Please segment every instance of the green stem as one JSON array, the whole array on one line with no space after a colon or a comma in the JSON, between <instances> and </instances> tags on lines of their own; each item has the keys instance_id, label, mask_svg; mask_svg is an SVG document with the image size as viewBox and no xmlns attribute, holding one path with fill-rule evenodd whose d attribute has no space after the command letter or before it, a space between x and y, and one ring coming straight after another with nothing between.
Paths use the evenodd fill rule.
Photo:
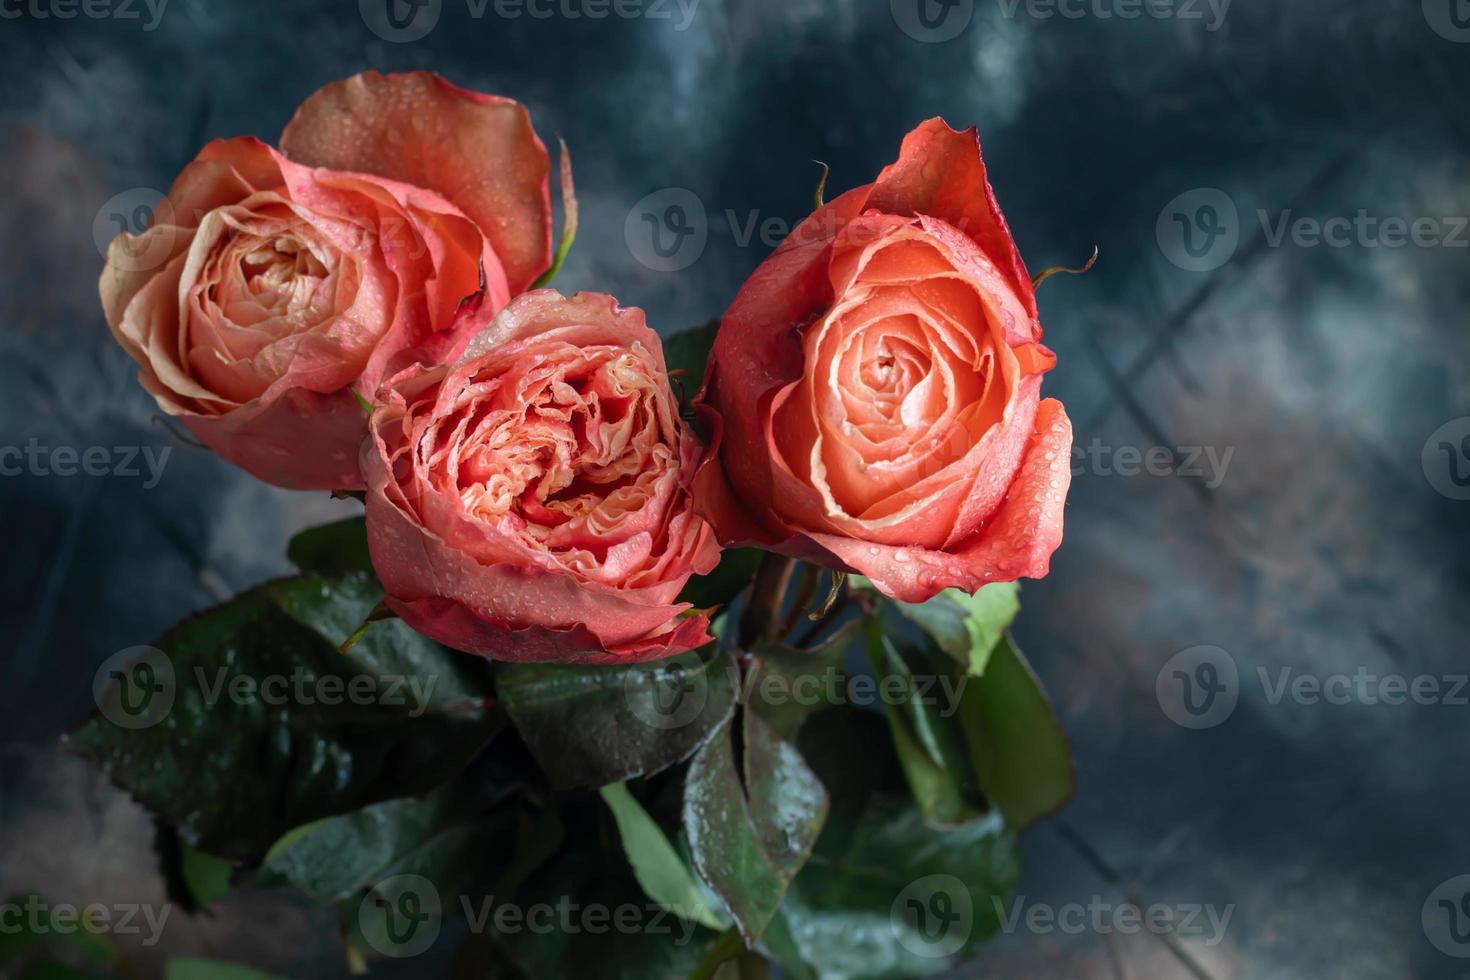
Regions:
<instances>
[{"instance_id":1,"label":"green stem","mask_svg":"<svg viewBox=\"0 0 1470 980\"><path fill-rule=\"evenodd\" d=\"M737 956L743 950L743 942L737 926L732 926L718 937L704 958L689 975L688 980L710 980L723 964Z\"/></svg>"},{"instance_id":2,"label":"green stem","mask_svg":"<svg viewBox=\"0 0 1470 980\"><path fill-rule=\"evenodd\" d=\"M778 638L781 622L780 618L781 608L797 563L794 559L768 552L763 557L753 582L751 594L740 623L740 645L747 650L758 643Z\"/></svg>"}]
</instances>

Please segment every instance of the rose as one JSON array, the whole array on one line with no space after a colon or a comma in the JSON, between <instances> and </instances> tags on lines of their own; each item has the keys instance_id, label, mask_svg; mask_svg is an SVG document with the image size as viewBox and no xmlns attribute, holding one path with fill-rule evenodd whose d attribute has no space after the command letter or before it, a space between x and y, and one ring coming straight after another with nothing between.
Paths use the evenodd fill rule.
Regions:
<instances>
[{"instance_id":1,"label":"rose","mask_svg":"<svg viewBox=\"0 0 1470 980\"><path fill-rule=\"evenodd\" d=\"M416 630L453 648L505 660L594 663L637 662L683 652L707 642L708 617L674 601L691 574L711 571L720 553L710 528L694 511L691 488L702 447L681 419L670 389L660 342L638 309L620 308L610 296L582 293L568 299L548 289L519 296L476 337L456 364L408 371L385 386L362 450L368 536L374 566L388 594L387 605Z\"/></svg>"},{"instance_id":2,"label":"rose","mask_svg":"<svg viewBox=\"0 0 1470 980\"><path fill-rule=\"evenodd\" d=\"M714 434L712 450L697 479L697 498L724 545L753 544L866 576L888 596L919 602L950 586L973 592L987 582L1044 576L1062 533L1062 510L1069 481L1070 424L1059 402L1039 399L1041 379L1056 359L1042 343L1032 285L990 187L974 130L959 133L935 118L906 137L898 160L873 183L849 192L819 209L751 276L722 320L698 403Z\"/></svg>"},{"instance_id":3,"label":"rose","mask_svg":"<svg viewBox=\"0 0 1470 980\"><path fill-rule=\"evenodd\" d=\"M509 100L467 92L427 73L385 76L370 72L327 86L304 103L282 137L285 156L253 138L212 142L184 169L142 236L120 235L111 245L99 288L106 316L117 342L140 364L140 381L162 407L219 454L267 482L299 489L361 488L358 457L367 421L358 399L370 400L382 380L414 362L433 363L454 357L470 337L460 306L468 299L494 312L550 264L549 159L523 107Z\"/></svg>"}]
</instances>

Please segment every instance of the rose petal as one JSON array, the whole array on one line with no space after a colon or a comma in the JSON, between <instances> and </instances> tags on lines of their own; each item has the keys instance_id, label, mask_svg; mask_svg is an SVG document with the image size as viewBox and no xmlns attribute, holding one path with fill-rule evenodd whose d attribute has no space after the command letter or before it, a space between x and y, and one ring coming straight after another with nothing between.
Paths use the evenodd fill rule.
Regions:
<instances>
[{"instance_id":1,"label":"rose petal","mask_svg":"<svg viewBox=\"0 0 1470 980\"><path fill-rule=\"evenodd\" d=\"M609 647L585 625L558 630L541 626L514 627L481 617L460 602L442 598L407 601L389 597L385 603L414 630L456 650L509 662L597 665L633 664L661 659L700 648L714 639L708 633L708 617L704 614L681 618L667 631Z\"/></svg>"},{"instance_id":2,"label":"rose petal","mask_svg":"<svg viewBox=\"0 0 1470 980\"><path fill-rule=\"evenodd\" d=\"M1071 424L1061 403L1050 398L1041 403L1026 455L1006 500L987 525L953 550L941 551L881 545L833 535L813 534L810 539L837 559L845 568L867 576L882 593L902 601L922 602L948 587L972 593L987 583L1046 577L1051 556L1062 541L1065 498L1070 482Z\"/></svg>"},{"instance_id":3,"label":"rose petal","mask_svg":"<svg viewBox=\"0 0 1470 980\"><path fill-rule=\"evenodd\" d=\"M989 182L976 128L956 132L938 117L924 122L905 137L898 161L883 170L866 200L866 207L890 214L932 216L959 228L975 242L1005 276L1032 320L1038 315L1031 280Z\"/></svg>"},{"instance_id":4,"label":"rose petal","mask_svg":"<svg viewBox=\"0 0 1470 980\"><path fill-rule=\"evenodd\" d=\"M463 211L491 241L502 264L512 293L523 292L551 262L553 244L549 179L550 159L524 107L512 99L466 91L429 72L394 74L367 72L325 86L303 103L281 136L281 146L290 159L307 165L372 174L436 191Z\"/></svg>"}]
</instances>

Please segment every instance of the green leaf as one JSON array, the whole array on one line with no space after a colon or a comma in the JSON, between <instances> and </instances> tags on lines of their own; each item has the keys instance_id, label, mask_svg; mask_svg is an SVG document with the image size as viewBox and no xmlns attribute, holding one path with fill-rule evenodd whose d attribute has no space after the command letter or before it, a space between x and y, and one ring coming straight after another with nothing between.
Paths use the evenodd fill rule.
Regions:
<instances>
[{"instance_id":1,"label":"green leaf","mask_svg":"<svg viewBox=\"0 0 1470 980\"><path fill-rule=\"evenodd\" d=\"M617 980L686 980L718 935L692 919L668 911L646 897L623 855L605 844L600 829L607 818L599 802L597 809L575 806L568 810L567 845L542 869L513 891L497 891L492 904L476 906L471 916L483 920L487 933L510 957L528 980L560 980L589 977ZM549 909L553 928L545 928L529 918L540 909ZM509 921L500 921L499 914L512 915Z\"/></svg>"},{"instance_id":2,"label":"green leaf","mask_svg":"<svg viewBox=\"0 0 1470 980\"><path fill-rule=\"evenodd\" d=\"M727 606L750 584L761 561L762 552L756 549L729 549L722 552L719 565L708 575L691 577L678 597L678 601L691 603L696 609L707 609Z\"/></svg>"},{"instance_id":3,"label":"green leaf","mask_svg":"<svg viewBox=\"0 0 1470 980\"><path fill-rule=\"evenodd\" d=\"M1006 635L997 643L983 677L970 676L939 650L907 645L881 633L875 620L869 631L872 660L883 681L900 684L905 692L886 706L895 748L914 797L927 820L940 825L955 825L983 817L992 805L1000 808L1011 828L1021 830L1062 807L1075 789L1074 766L1066 737L1037 678ZM931 693L928 704L919 690L926 685Z\"/></svg>"},{"instance_id":4,"label":"green leaf","mask_svg":"<svg viewBox=\"0 0 1470 980\"><path fill-rule=\"evenodd\" d=\"M692 873L662 830L632 795L625 784L619 783L603 787L600 792L616 821L623 847L634 873L645 894L666 909L678 911L712 929L724 929L726 925L705 902Z\"/></svg>"},{"instance_id":5,"label":"green leaf","mask_svg":"<svg viewBox=\"0 0 1470 980\"><path fill-rule=\"evenodd\" d=\"M708 360L719 329L719 320L714 320L704 325L680 332L662 341L666 366L671 374L679 372L680 385L690 401L702 384Z\"/></svg>"},{"instance_id":6,"label":"green leaf","mask_svg":"<svg viewBox=\"0 0 1470 980\"><path fill-rule=\"evenodd\" d=\"M295 885L323 905L352 900L381 881L402 874L419 875L434 883L443 897L464 894L510 859L506 843L513 835L513 816L509 807L482 813L459 787L449 785L421 799L388 801L292 830L272 847L255 882L265 886Z\"/></svg>"},{"instance_id":7,"label":"green leaf","mask_svg":"<svg viewBox=\"0 0 1470 980\"><path fill-rule=\"evenodd\" d=\"M888 599L883 600L934 638L940 648L975 676L983 675L990 654L1019 612L1019 582L987 584L971 596L958 589L946 589L926 602L917 604ZM854 578L855 585L877 594L867 579Z\"/></svg>"},{"instance_id":8,"label":"green leaf","mask_svg":"<svg viewBox=\"0 0 1470 980\"><path fill-rule=\"evenodd\" d=\"M1075 790L1075 767L1067 737L1040 682L1008 634L996 647L985 675L969 685L961 708L969 748L986 795L1002 810L1010 826L1020 830L1063 807Z\"/></svg>"},{"instance_id":9,"label":"green leaf","mask_svg":"<svg viewBox=\"0 0 1470 980\"><path fill-rule=\"evenodd\" d=\"M799 650L783 644L758 645L752 652L752 660L743 680L743 703L761 716L779 737L790 738L796 734L804 720L820 708L845 702L849 675L843 670L843 664L854 643L862 637L862 621L856 620L845 625L820 646L809 650Z\"/></svg>"},{"instance_id":10,"label":"green leaf","mask_svg":"<svg viewBox=\"0 0 1470 980\"><path fill-rule=\"evenodd\" d=\"M736 668L728 655L711 647L649 664L622 666L577 666L495 663L496 691L523 740L556 789L593 788L659 772L692 756L734 709Z\"/></svg>"},{"instance_id":11,"label":"green leaf","mask_svg":"<svg viewBox=\"0 0 1470 980\"><path fill-rule=\"evenodd\" d=\"M198 907L204 908L224 898L229 892L234 866L229 860L212 855L198 849L185 842L181 842L180 851L181 870L186 884Z\"/></svg>"},{"instance_id":12,"label":"green leaf","mask_svg":"<svg viewBox=\"0 0 1470 980\"><path fill-rule=\"evenodd\" d=\"M696 870L726 905L749 945L753 945L777 912L788 885L805 861L828 813L827 794L792 744L780 740L755 713L744 711L744 759L737 761L731 724L726 723L692 760L685 784L683 826Z\"/></svg>"},{"instance_id":13,"label":"green leaf","mask_svg":"<svg viewBox=\"0 0 1470 980\"><path fill-rule=\"evenodd\" d=\"M288 547L288 559L302 571L329 574L356 572L372 572L373 568L367 542L365 518L360 516L302 531L292 538Z\"/></svg>"},{"instance_id":14,"label":"green leaf","mask_svg":"<svg viewBox=\"0 0 1470 980\"><path fill-rule=\"evenodd\" d=\"M915 800L927 821L943 825L955 825L983 817L989 808L981 790L960 715L964 709L963 693L972 680L950 659L936 650L898 645L882 632L882 621L874 617L867 625L869 654L880 688L893 694L884 701L895 750Z\"/></svg>"},{"instance_id":15,"label":"green leaf","mask_svg":"<svg viewBox=\"0 0 1470 980\"><path fill-rule=\"evenodd\" d=\"M689 976L689 980L711 980L744 951L744 944L738 928L732 926L720 935L694 970Z\"/></svg>"},{"instance_id":16,"label":"green leaf","mask_svg":"<svg viewBox=\"0 0 1470 980\"><path fill-rule=\"evenodd\" d=\"M165 980L281 980L281 978L245 967L216 960L197 958L181 958L170 961L164 974Z\"/></svg>"},{"instance_id":17,"label":"green leaf","mask_svg":"<svg viewBox=\"0 0 1470 980\"><path fill-rule=\"evenodd\" d=\"M480 664L435 645L398 622L382 623L345 656L335 647L382 597L372 578L362 573L337 577L308 574L267 584L186 621L167 633L104 697L105 710L69 736L69 743L152 811L178 826L182 835L203 850L246 865L256 864L274 841L291 828L386 800L423 793L458 774L497 731L503 717L486 711L484 684L472 669Z\"/></svg>"},{"instance_id":18,"label":"green leaf","mask_svg":"<svg viewBox=\"0 0 1470 980\"><path fill-rule=\"evenodd\" d=\"M860 978L910 977L949 972L1000 926L996 903L1010 894L1020 876L1014 838L998 815L947 830L927 825L908 799L882 721L872 713L835 709L816 716L803 730L800 748L833 797L832 813L808 863L791 885L781 913L804 960L819 967L821 976Z\"/></svg>"}]
</instances>

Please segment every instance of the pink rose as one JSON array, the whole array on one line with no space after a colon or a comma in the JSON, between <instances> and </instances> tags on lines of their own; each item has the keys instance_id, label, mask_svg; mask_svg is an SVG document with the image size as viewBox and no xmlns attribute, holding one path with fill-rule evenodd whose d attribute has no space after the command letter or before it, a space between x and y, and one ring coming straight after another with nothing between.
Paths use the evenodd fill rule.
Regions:
<instances>
[{"instance_id":1,"label":"pink rose","mask_svg":"<svg viewBox=\"0 0 1470 980\"><path fill-rule=\"evenodd\" d=\"M375 568L388 594L387 604L414 629L453 648L504 660L591 663L637 662L684 652L707 642L707 616L675 601L690 574L709 572L720 554L711 530L694 512L691 485L702 447L682 420L668 381L661 343L637 309L619 307L613 297L585 292L569 298L541 289L518 297L477 335L454 365L406 372L385 387L362 453L369 541Z\"/></svg>"},{"instance_id":2,"label":"pink rose","mask_svg":"<svg viewBox=\"0 0 1470 980\"><path fill-rule=\"evenodd\" d=\"M357 456L368 422L358 397L370 401L382 381L413 363L434 363L455 357L472 332L459 313L464 301L497 311L551 263L549 159L523 107L510 100L467 92L427 73L385 76L370 72L327 86L304 103L282 137L283 154L250 137L215 141L184 169L142 236L121 235L112 243L100 285L104 311L115 338L140 365L140 380L165 412L176 417L217 453L267 482L297 489L361 488Z\"/></svg>"},{"instance_id":3,"label":"pink rose","mask_svg":"<svg viewBox=\"0 0 1470 980\"><path fill-rule=\"evenodd\" d=\"M867 576L886 595L917 603L951 586L972 592L989 582L1044 576L1062 536L1063 507L1070 478L1071 427L1061 403L1040 397L1043 376L1056 362L1042 342L1033 287L989 185L975 130L956 132L936 118L917 127L904 141L899 160L872 182L839 197L808 218L750 278L723 318L699 401L715 432L715 443L697 482L700 505L725 545L752 544Z\"/></svg>"}]
</instances>

